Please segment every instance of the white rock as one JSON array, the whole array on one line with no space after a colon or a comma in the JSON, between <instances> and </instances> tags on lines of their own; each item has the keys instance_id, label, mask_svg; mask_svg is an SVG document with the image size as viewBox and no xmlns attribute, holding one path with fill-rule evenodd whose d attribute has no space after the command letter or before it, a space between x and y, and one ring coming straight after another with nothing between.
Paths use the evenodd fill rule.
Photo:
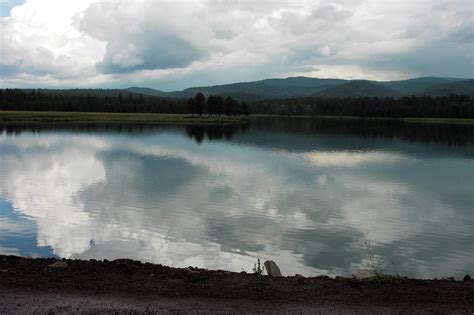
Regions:
<instances>
[{"instance_id":1,"label":"white rock","mask_svg":"<svg viewBox=\"0 0 474 315\"><path fill-rule=\"evenodd\" d=\"M282 276L281 272L279 268L275 262L271 260L263 262L268 275L276 277L280 277Z\"/></svg>"}]
</instances>

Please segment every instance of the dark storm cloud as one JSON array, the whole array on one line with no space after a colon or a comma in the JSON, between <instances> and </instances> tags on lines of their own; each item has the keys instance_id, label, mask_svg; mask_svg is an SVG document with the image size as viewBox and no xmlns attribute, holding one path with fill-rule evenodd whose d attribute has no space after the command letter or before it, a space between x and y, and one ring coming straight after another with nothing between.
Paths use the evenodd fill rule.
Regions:
<instances>
[{"instance_id":1,"label":"dark storm cloud","mask_svg":"<svg viewBox=\"0 0 474 315\"><path fill-rule=\"evenodd\" d=\"M201 51L190 43L171 34L150 33L140 34L140 37L131 38L127 41L121 40L114 40L108 43L106 52L103 60L96 65L97 70L102 73L122 73L131 72L137 70L146 70L180 68L186 67L194 61L201 59L206 53Z\"/></svg>"},{"instance_id":2,"label":"dark storm cloud","mask_svg":"<svg viewBox=\"0 0 474 315\"><path fill-rule=\"evenodd\" d=\"M371 67L375 69L397 69L400 71L409 71L422 74L425 76L434 76L457 77L470 78L474 77L474 68L473 45L452 40L440 40L427 42L419 46L416 50L402 53L376 56L372 59L363 62L367 67Z\"/></svg>"}]
</instances>

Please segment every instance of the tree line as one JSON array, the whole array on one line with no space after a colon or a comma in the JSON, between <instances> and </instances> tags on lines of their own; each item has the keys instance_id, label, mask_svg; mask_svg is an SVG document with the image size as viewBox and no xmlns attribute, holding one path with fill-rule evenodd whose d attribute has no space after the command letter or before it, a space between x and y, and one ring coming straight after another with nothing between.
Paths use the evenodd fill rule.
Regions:
<instances>
[{"instance_id":1,"label":"tree line","mask_svg":"<svg viewBox=\"0 0 474 315\"><path fill-rule=\"evenodd\" d=\"M187 113L186 103L178 99L166 98L128 93L120 94L122 93L110 94L105 91L100 91L93 94L89 93L80 94L68 93L50 93L33 90L30 91L17 89L8 89L4 90L0 90L0 110L48 111L83 112L126 112L130 113L134 112L151 113L178 113L183 114Z\"/></svg>"},{"instance_id":2,"label":"tree line","mask_svg":"<svg viewBox=\"0 0 474 315\"><path fill-rule=\"evenodd\" d=\"M437 97L425 96L416 96L397 98L388 97L384 98L371 97L351 98L327 98L309 97L258 101L248 104L244 102L240 103L230 96L224 97L217 95L211 95L206 98L202 93L197 93L195 97L187 100L128 93L107 94L105 89L93 94L47 93L35 90L5 89L0 91L0 110L56 111L99 112L127 112L188 114L200 116L207 114L211 116L232 115L266 114L275 115L315 115L398 118L416 117L451 118L474 118L474 98L464 95L453 95Z\"/></svg>"},{"instance_id":3,"label":"tree line","mask_svg":"<svg viewBox=\"0 0 474 315\"><path fill-rule=\"evenodd\" d=\"M220 116L225 115L230 116L235 115L250 114L249 107L245 102L240 103L229 96L224 99L222 96L211 95L206 99L202 93L198 93L195 97L188 100L169 98L128 93L123 94L119 93L112 94L105 91L85 94L66 93L62 94L57 92L49 93L33 90L7 89L5 90L0 90L0 110L41 111L89 112L119 112L164 113L189 114L201 116L204 114Z\"/></svg>"},{"instance_id":4,"label":"tree line","mask_svg":"<svg viewBox=\"0 0 474 315\"><path fill-rule=\"evenodd\" d=\"M240 104L230 96L227 96L224 100L224 98L218 95L210 95L206 100L205 96L201 93L197 93L194 98L189 98L187 102L188 109L188 113L194 114L201 116L205 113L211 116L220 116L224 114L228 116L237 115L250 115L250 109L245 101Z\"/></svg>"},{"instance_id":5,"label":"tree line","mask_svg":"<svg viewBox=\"0 0 474 315\"><path fill-rule=\"evenodd\" d=\"M316 98L312 97L270 100L261 101L251 104L251 109L252 113L256 113L278 115L306 115L372 117L395 118L420 117L447 118L474 118L474 99L466 95L450 95L448 96L435 97L427 96L418 96L404 97L396 99L392 97L382 98L375 97L349 98Z\"/></svg>"}]
</instances>

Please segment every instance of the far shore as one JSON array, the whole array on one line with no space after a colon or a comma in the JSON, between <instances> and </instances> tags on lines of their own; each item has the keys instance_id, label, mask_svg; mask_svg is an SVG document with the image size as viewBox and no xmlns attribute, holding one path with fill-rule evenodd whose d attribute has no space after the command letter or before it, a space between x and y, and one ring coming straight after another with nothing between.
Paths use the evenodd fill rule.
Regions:
<instances>
[{"instance_id":1,"label":"far shore","mask_svg":"<svg viewBox=\"0 0 474 315\"><path fill-rule=\"evenodd\" d=\"M238 125L248 123L251 118L266 117L314 118L329 119L366 120L400 121L408 123L449 124L474 125L474 119L468 118L432 118L428 117L420 118L416 117L398 118L376 117L338 116L296 115L283 115L253 114L249 116L210 116L204 113L202 116L187 114L144 113L126 113L104 112L67 112L33 111L8 111L0 110L0 122L10 122L61 123L126 123L169 124L198 125L206 125L231 124Z\"/></svg>"},{"instance_id":2,"label":"far shore","mask_svg":"<svg viewBox=\"0 0 474 315\"><path fill-rule=\"evenodd\" d=\"M31 312L33 307L38 313L61 312L120 312L162 312L167 310L176 312L211 312L234 313L249 312L253 313L270 312L325 313L329 312L340 313L430 313L433 309L440 313L450 313L471 314L474 310L474 280L457 281L453 279L423 280L389 276L365 279L320 276L308 277L299 276L275 277L243 272L239 273L217 270L213 271L193 267L175 268L123 259L113 261L83 260L57 260L53 258L35 259L0 255L0 313L14 313Z\"/></svg>"},{"instance_id":3,"label":"far shore","mask_svg":"<svg viewBox=\"0 0 474 315\"><path fill-rule=\"evenodd\" d=\"M64 123L121 123L174 124L199 125L222 124L244 124L248 122L248 117L242 116L210 116L206 114L201 116L188 114L174 114L152 113L133 113L91 112L60 112L38 111L0 111L0 122L25 122Z\"/></svg>"},{"instance_id":4,"label":"far shore","mask_svg":"<svg viewBox=\"0 0 474 315\"><path fill-rule=\"evenodd\" d=\"M468 124L466 125L474 124L474 119L470 118L447 118L413 117L401 118L379 117L340 116L318 115L280 115L258 114L253 114L252 117L280 117L303 118L310 118L333 119L361 120L371 120L394 121L400 121L410 123L420 123L443 124Z\"/></svg>"}]
</instances>

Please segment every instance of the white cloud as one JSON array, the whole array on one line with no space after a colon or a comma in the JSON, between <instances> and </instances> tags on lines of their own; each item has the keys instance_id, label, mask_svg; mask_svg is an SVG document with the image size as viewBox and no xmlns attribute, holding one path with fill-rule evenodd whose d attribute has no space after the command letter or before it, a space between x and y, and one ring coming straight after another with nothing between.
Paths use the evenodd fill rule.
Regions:
<instances>
[{"instance_id":1,"label":"white cloud","mask_svg":"<svg viewBox=\"0 0 474 315\"><path fill-rule=\"evenodd\" d=\"M363 67L358 65L348 64L337 65L327 64L321 64L316 68L303 69L306 71L287 72L282 75L285 76L300 76L304 75L308 76L324 78L351 79L357 79L362 78L370 80L377 80L381 78L385 80L398 80L404 79L408 76L415 76L416 73L408 70L404 71L400 71L383 69L378 69L371 67Z\"/></svg>"},{"instance_id":2,"label":"white cloud","mask_svg":"<svg viewBox=\"0 0 474 315\"><path fill-rule=\"evenodd\" d=\"M326 45L322 47L321 46L320 51L323 56L330 56L331 54L331 48L327 45Z\"/></svg>"},{"instance_id":3,"label":"white cloud","mask_svg":"<svg viewBox=\"0 0 474 315\"><path fill-rule=\"evenodd\" d=\"M2 57L2 64L16 67L14 77L20 74L32 75L41 81L41 77L48 75L60 79L77 78L82 79L86 76L93 76L97 74L91 68L99 57L103 56L104 45L79 31L74 25L73 21L76 13L85 9L89 5L88 1L69 2L63 1L51 1L29 0L28 2L12 9L10 16L2 19L1 23L2 27L2 47L1 51Z\"/></svg>"},{"instance_id":4,"label":"white cloud","mask_svg":"<svg viewBox=\"0 0 474 315\"><path fill-rule=\"evenodd\" d=\"M368 163L393 163L401 161L405 158L403 155L392 153L379 152L375 151L367 152L339 151L313 151L302 154L303 158L308 160L312 164L316 166L351 167L359 166Z\"/></svg>"},{"instance_id":5,"label":"white cloud","mask_svg":"<svg viewBox=\"0 0 474 315\"><path fill-rule=\"evenodd\" d=\"M21 151L37 148L42 148L41 153L36 154L34 158L24 157L2 157L2 168L0 168L0 177L3 182L1 192L9 200L13 200L13 206L21 211L28 217L37 220L38 246L52 246L56 255L68 257L73 253L85 251L90 245L88 235L90 230L88 214L80 211L80 205L74 202L73 196L83 185L90 185L104 178L104 171L101 164L92 156L86 157L81 154L88 152L92 154L101 146L92 139L83 142L79 139L75 148L64 148L63 154L52 159L47 158L48 153L62 145L58 140L53 138L39 140L32 139L28 140L20 146ZM6 181L10 169L21 168L26 171ZM59 210L57 214L46 213L44 209L49 206ZM73 169L77 171L66 172L65 169ZM30 194L31 191L37 191L34 195ZM24 189L16 189L21 186ZM76 237L70 238L70 234Z\"/></svg>"},{"instance_id":6,"label":"white cloud","mask_svg":"<svg viewBox=\"0 0 474 315\"><path fill-rule=\"evenodd\" d=\"M338 71L306 72L301 74L320 77L334 75L341 78L390 79L421 75L472 76L472 70L460 65L472 64L472 22L473 8L469 0L432 0L384 2L374 0L362 1L332 1L330 5L323 1L241 1L195 0L189 1L117 0L113 1L91 0L72 1L50 0L28 0L23 4L12 9L9 17L2 18L0 76L2 86L34 86L57 85L61 86L116 85L153 80L158 83L171 77L175 79L176 88L183 88L191 76L199 72L202 84L206 84L206 74L217 71L224 77L233 78L240 69L249 69L248 79L296 72L304 66L326 69L331 68ZM452 47L450 52L438 52L433 46ZM426 54L440 56L423 61ZM439 58L452 69L440 65ZM251 72L257 65L260 73Z\"/></svg>"}]
</instances>

